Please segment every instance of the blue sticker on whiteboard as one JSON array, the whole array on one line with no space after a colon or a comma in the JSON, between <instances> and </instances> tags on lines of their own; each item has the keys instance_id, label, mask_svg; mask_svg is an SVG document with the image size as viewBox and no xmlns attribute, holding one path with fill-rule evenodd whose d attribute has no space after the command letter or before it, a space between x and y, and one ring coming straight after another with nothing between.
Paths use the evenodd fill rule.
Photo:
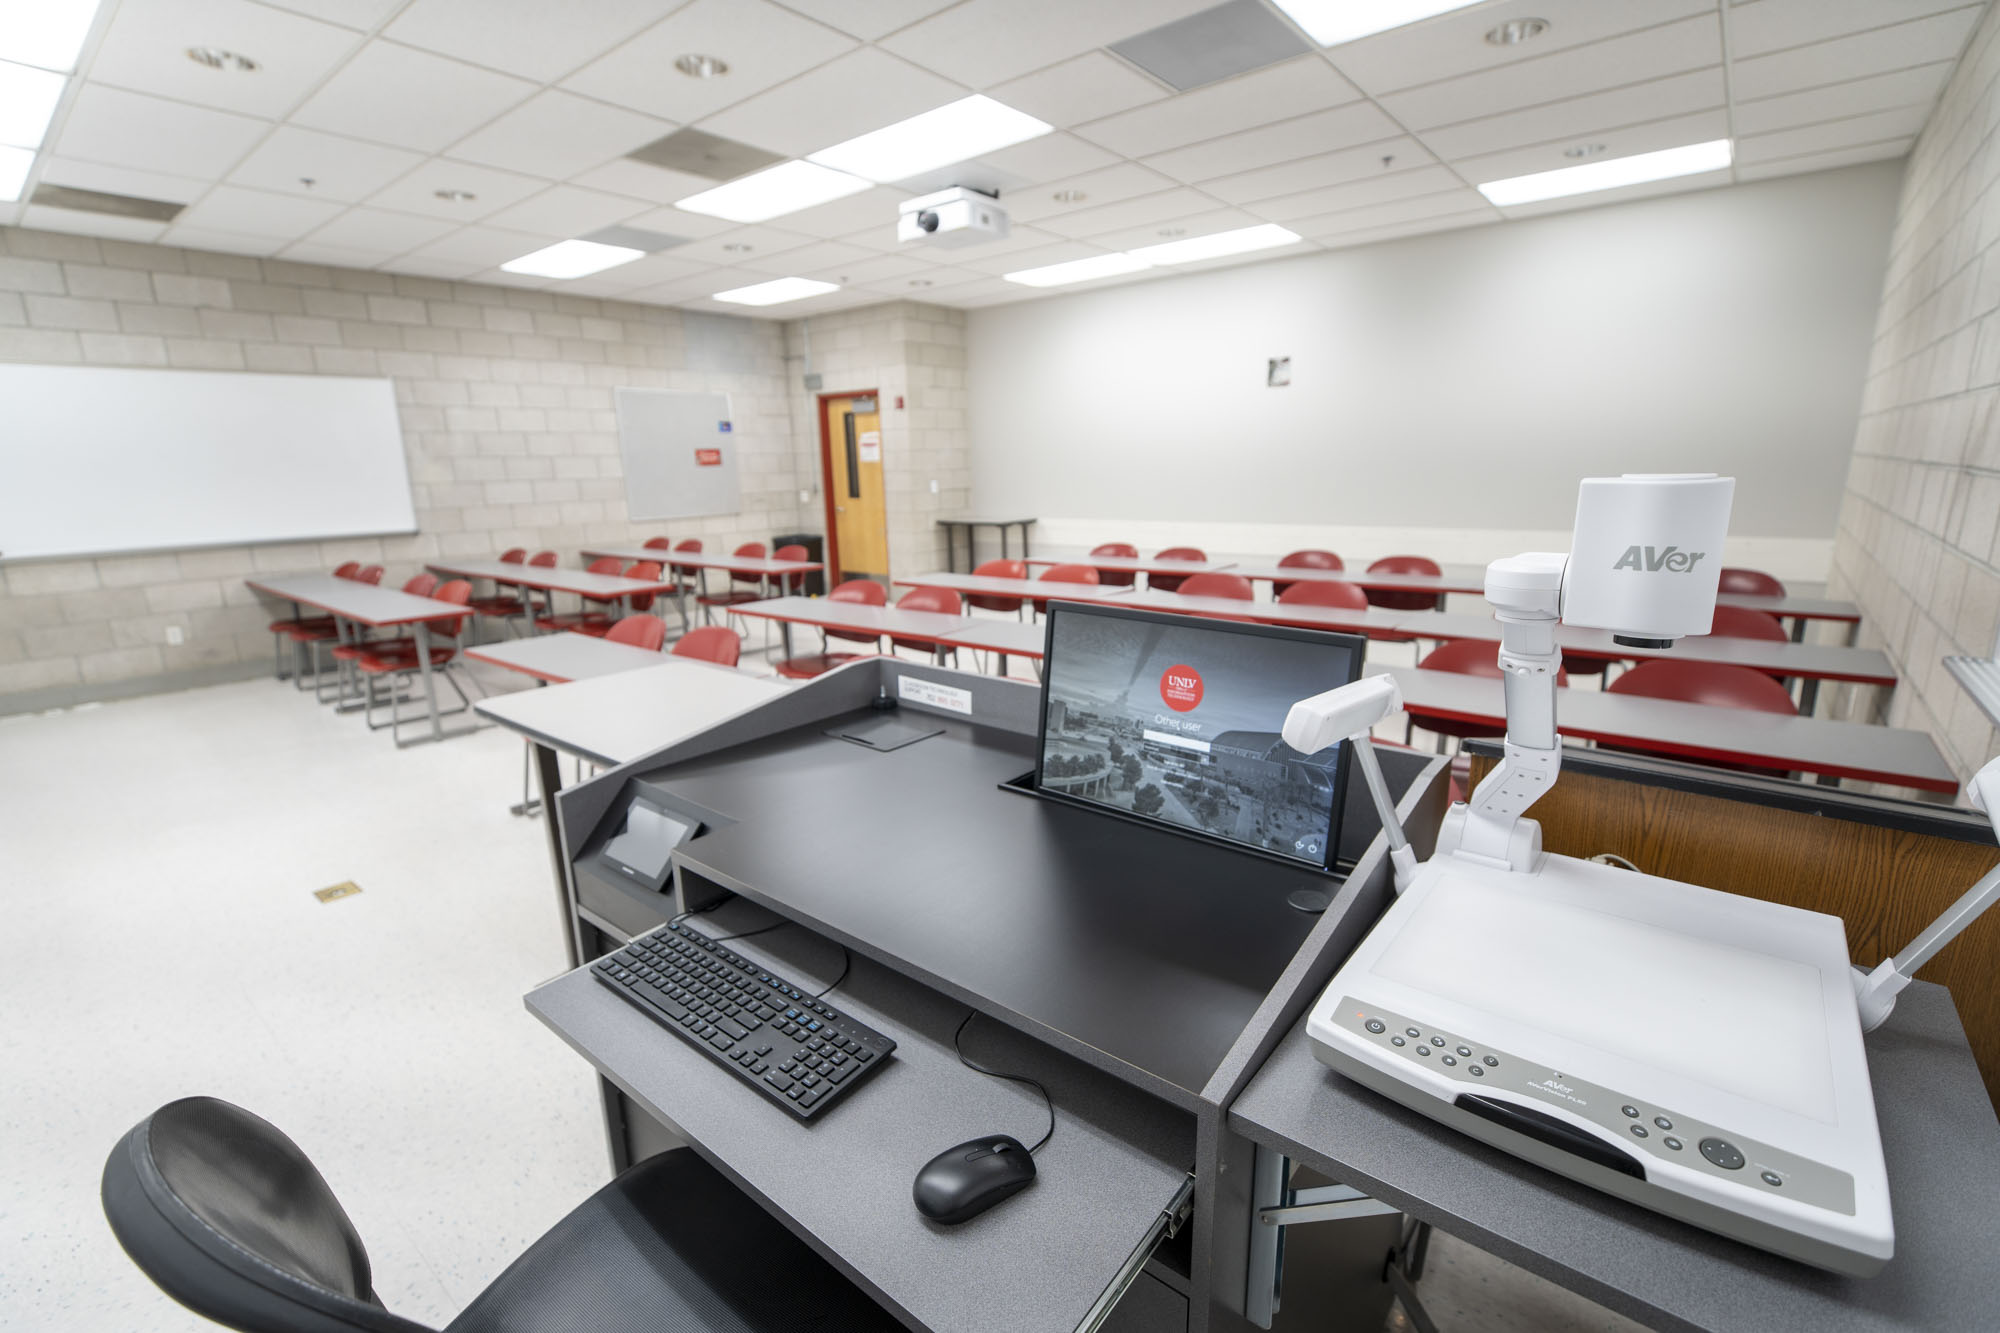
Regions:
<instances>
[{"instance_id":1,"label":"blue sticker on whiteboard","mask_svg":"<svg viewBox=\"0 0 2000 1333\"><path fill-rule=\"evenodd\" d=\"M732 429L732 423L727 420L718 422L718 431L721 433L731 433Z\"/></svg>"}]
</instances>

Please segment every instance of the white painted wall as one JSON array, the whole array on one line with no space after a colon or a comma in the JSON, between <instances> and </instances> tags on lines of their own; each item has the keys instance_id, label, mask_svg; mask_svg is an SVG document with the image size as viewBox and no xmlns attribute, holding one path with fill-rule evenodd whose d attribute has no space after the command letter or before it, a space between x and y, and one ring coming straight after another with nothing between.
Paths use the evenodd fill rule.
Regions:
<instances>
[{"instance_id":1,"label":"white painted wall","mask_svg":"<svg viewBox=\"0 0 2000 1333\"><path fill-rule=\"evenodd\" d=\"M1567 543L1578 477L1625 471L1716 470L1738 477L1730 559L1804 581L1824 577L1854 430L1902 167L1892 161L974 310L967 325L974 510L1040 515L1039 540L1053 549L1127 539L1144 547L1184 541L1218 552L1257 553L1324 544L1354 560L1407 549L1463 561ZM1291 356L1292 386L1265 387L1266 358Z\"/></svg>"}]
</instances>

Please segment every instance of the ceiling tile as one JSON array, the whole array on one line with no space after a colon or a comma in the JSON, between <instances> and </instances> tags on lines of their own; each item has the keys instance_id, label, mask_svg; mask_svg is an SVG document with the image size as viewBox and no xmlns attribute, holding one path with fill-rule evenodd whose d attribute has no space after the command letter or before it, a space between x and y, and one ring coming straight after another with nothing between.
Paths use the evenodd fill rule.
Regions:
<instances>
[{"instance_id":1,"label":"ceiling tile","mask_svg":"<svg viewBox=\"0 0 2000 1333\"><path fill-rule=\"evenodd\" d=\"M1347 248L1427 234L1490 224L1502 220L1494 209L1481 209L1326 236L1317 239L1317 243L1328 249Z\"/></svg>"},{"instance_id":2,"label":"ceiling tile","mask_svg":"<svg viewBox=\"0 0 2000 1333\"><path fill-rule=\"evenodd\" d=\"M1399 170L1432 164L1436 159L1414 138L1398 138L1347 150L1309 157L1256 170L1203 181L1203 192L1232 203L1242 204L1371 177L1390 169Z\"/></svg>"},{"instance_id":3,"label":"ceiling tile","mask_svg":"<svg viewBox=\"0 0 2000 1333\"><path fill-rule=\"evenodd\" d=\"M146 243L159 241L167 229L167 223L35 205L30 204L23 210L19 225L28 228Z\"/></svg>"},{"instance_id":4,"label":"ceiling tile","mask_svg":"<svg viewBox=\"0 0 2000 1333\"><path fill-rule=\"evenodd\" d=\"M1740 100L1762 98L1929 63L1956 60L1982 8L1971 7L1863 33L1761 56L1733 60L1731 72L1732 94Z\"/></svg>"},{"instance_id":5,"label":"ceiling tile","mask_svg":"<svg viewBox=\"0 0 2000 1333\"><path fill-rule=\"evenodd\" d=\"M292 239L300 238L340 213L345 205L329 200L317 200L222 185L213 189L176 219L176 223L209 230Z\"/></svg>"},{"instance_id":6,"label":"ceiling tile","mask_svg":"<svg viewBox=\"0 0 2000 1333\"><path fill-rule=\"evenodd\" d=\"M75 95L57 141L57 152L66 157L163 173L214 179L220 177L271 128L266 122L224 112L190 106L87 82Z\"/></svg>"},{"instance_id":7,"label":"ceiling tile","mask_svg":"<svg viewBox=\"0 0 2000 1333\"><path fill-rule=\"evenodd\" d=\"M1491 153L1522 146L1560 140L1569 145L1606 130L1726 107L1728 98L1721 66L1710 68L1420 132L1425 145L1446 160Z\"/></svg>"},{"instance_id":8,"label":"ceiling tile","mask_svg":"<svg viewBox=\"0 0 2000 1333\"><path fill-rule=\"evenodd\" d=\"M1066 133L1053 133L990 153L978 159L977 163L1023 182L1035 183L1059 179L1115 164L1120 160L1116 155Z\"/></svg>"},{"instance_id":9,"label":"ceiling tile","mask_svg":"<svg viewBox=\"0 0 2000 1333\"><path fill-rule=\"evenodd\" d=\"M371 206L397 212L421 214L459 223L476 222L547 189L550 182L533 177L441 158L433 158L366 199ZM453 200L439 197L439 191L462 191L474 196L470 199ZM635 202L631 206L635 211L643 206Z\"/></svg>"},{"instance_id":10,"label":"ceiling tile","mask_svg":"<svg viewBox=\"0 0 2000 1333\"><path fill-rule=\"evenodd\" d=\"M1211 7L1213 0L1020 0L968 0L882 40L880 46L973 87L986 88Z\"/></svg>"},{"instance_id":11,"label":"ceiling tile","mask_svg":"<svg viewBox=\"0 0 2000 1333\"><path fill-rule=\"evenodd\" d=\"M306 15L324 21L364 31L372 31L399 8L406 0L262 0L272 7Z\"/></svg>"},{"instance_id":12,"label":"ceiling tile","mask_svg":"<svg viewBox=\"0 0 2000 1333\"><path fill-rule=\"evenodd\" d=\"M1043 219L1040 225L1047 230L1072 238L1096 237L1100 233L1150 224L1158 224L1213 210L1216 201L1200 191L1182 187L1095 207L1084 208Z\"/></svg>"},{"instance_id":13,"label":"ceiling tile","mask_svg":"<svg viewBox=\"0 0 2000 1333\"><path fill-rule=\"evenodd\" d=\"M1908 153L1915 140L1905 139L1780 159L1772 162L1740 165L1735 172L1739 180L1748 181L1823 170L1869 162L1901 157Z\"/></svg>"},{"instance_id":14,"label":"ceiling tile","mask_svg":"<svg viewBox=\"0 0 2000 1333\"><path fill-rule=\"evenodd\" d=\"M1720 26L1714 12L1663 26L1568 50L1520 60L1487 71L1382 97L1384 108L1414 131L1455 123L1717 65L1722 61Z\"/></svg>"},{"instance_id":15,"label":"ceiling tile","mask_svg":"<svg viewBox=\"0 0 2000 1333\"><path fill-rule=\"evenodd\" d=\"M680 123L690 123L802 73L856 46L852 38L762 0L696 0L564 81L566 88ZM687 53L720 57L731 67L726 75L705 80L685 76L674 70L674 60Z\"/></svg>"},{"instance_id":16,"label":"ceiling tile","mask_svg":"<svg viewBox=\"0 0 2000 1333\"><path fill-rule=\"evenodd\" d=\"M876 252L857 246L838 241L815 241L805 245L785 250L775 257L775 262L782 262L792 272L814 276L840 265L851 265L876 256Z\"/></svg>"},{"instance_id":17,"label":"ceiling tile","mask_svg":"<svg viewBox=\"0 0 2000 1333\"><path fill-rule=\"evenodd\" d=\"M844 286L869 284L909 278L935 266L929 259L900 254L873 256L829 269L825 280L838 281Z\"/></svg>"},{"instance_id":18,"label":"ceiling tile","mask_svg":"<svg viewBox=\"0 0 2000 1333\"><path fill-rule=\"evenodd\" d=\"M1030 193L1014 196L1006 205L1014 221L1035 221L1168 189L1178 184L1170 178L1135 163L1121 163L1113 166L1047 184ZM1068 201L1054 198L1057 192L1076 192L1080 197Z\"/></svg>"},{"instance_id":19,"label":"ceiling tile","mask_svg":"<svg viewBox=\"0 0 2000 1333\"><path fill-rule=\"evenodd\" d=\"M1716 0L1506 0L1474 7L1368 37L1330 50L1327 57L1360 87L1375 95L1503 68L1645 28L1716 11ZM1516 46L1498 46L1484 41L1484 34L1509 18L1540 18L1550 25L1542 35Z\"/></svg>"},{"instance_id":20,"label":"ceiling tile","mask_svg":"<svg viewBox=\"0 0 2000 1333\"><path fill-rule=\"evenodd\" d=\"M312 233L307 239L317 245L349 248L353 250L399 254L425 244L454 229L452 224L439 220L358 206Z\"/></svg>"},{"instance_id":21,"label":"ceiling tile","mask_svg":"<svg viewBox=\"0 0 2000 1333\"><path fill-rule=\"evenodd\" d=\"M644 202L568 185L558 185L493 214L485 220L492 225L508 229L573 237L633 218L637 214L650 211Z\"/></svg>"},{"instance_id":22,"label":"ceiling tile","mask_svg":"<svg viewBox=\"0 0 2000 1333\"><path fill-rule=\"evenodd\" d=\"M761 259L799 249L813 242L813 238L777 228L762 226L742 226L721 235L695 239L668 252L673 258L717 264L735 264L746 260L753 255ZM731 246L748 248L731 250Z\"/></svg>"},{"instance_id":23,"label":"ceiling tile","mask_svg":"<svg viewBox=\"0 0 2000 1333\"><path fill-rule=\"evenodd\" d=\"M1139 157L1352 102L1360 93L1318 55L1306 55L1285 63L1089 123L1075 130L1084 138L1130 157Z\"/></svg>"},{"instance_id":24,"label":"ceiling tile","mask_svg":"<svg viewBox=\"0 0 2000 1333\"><path fill-rule=\"evenodd\" d=\"M353 31L241 0L175 0L171 2L120 5L89 68L94 81L199 105L269 118L281 117L364 40ZM208 68L187 57L186 50L195 45L219 48L253 58L260 68L250 73Z\"/></svg>"},{"instance_id":25,"label":"ceiling tile","mask_svg":"<svg viewBox=\"0 0 2000 1333\"><path fill-rule=\"evenodd\" d=\"M1757 134L1841 117L1912 105L1931 106L1954 66L1951 62L1941 62L1771 98L1737 102L1733 122L1739 135Z\"/></svg>"},{"instance_id":26,"label":"ceiling tile","mask_svg":"<svg viewBox=\"0 0 2000 1333\"><path fill-rule=\"evenodd\" d=\"M992 254L968 252L954 259L957 266L995 275L1108 253L1104 247L1091 243L1072 240L1062 240L1053 243Z\"/></svg>"},{"instance_id":27,"label":"ceiling tile","mask_svg":"<svg viewBox=\"0 0 2000 1333\"><path fill-rule=\"evenodd\" d=\"M430 151L442 149L519 102L535 91L531 83L380 40L371 42L296 112L292 119L300 125L377 142Z\"/></svg>"},{"instance_id":28,"label":"ceiling tile","mask_svg":"<svg viewBox=\"0 0 2000 1333\"><path fill-rule=\"evenodd\" d=\"M1082 237L1091 243L1113 251L1130 249L1194 237L1200 237L1256 225L1264 220L1245 210L1211 208L1207 211L1160 221L1126 226Z\"/></svg>"},{"instance_id":29,"label":"ceiling tile","mask_svg":"<svg viewBox=\"0 0 2000 1333\"><path fill-rule=\"evenodd\" d=\"M272 132L228 177L232 184L352 203L367 197L425 160L417 153L285 125Z\"/></svg>"},{"instance_id":30,"label":"ceiling tile","mask_svg":"<svg viewBox=\"0 0 2000 1333\"><path fill-rule=\"evenodd\" d=\"M789 156L803 156L965 97L965 88L869 46L856 50L701 121L699 129Z\"/></svg>"},{"instance_id":31,"label":"ceiling tile","mask_svg":"<svg viewBox=\"0 0 2000 1333\"><path fill-rule=\"evenodd\" d=\"M991 97L1063 129L1166 98L1170 89L1104 52L1094 51L989 89Z\"/></svg>"},{"instance_id":32,"label":"ceiling tile","mask_svg":"<svg viewBox=\"0 0 2000 1333\"><path fill-rule=\"evenodd\" d=\"M674 124L556 89L541 92L447 149L450 157L551 179L562 179L606 163L673 131Z\"/></svg>"},{"instance_id":33,"label":"ceiling tile","mask_svg":"<svg viewBox=\"0 0 2000 1333\"><path fill-rule=\"evenodd\" d=\"M413 0L383 32L395 41L540 82L552 81L600 55L673 10L682 0L592 0L587 4L550 3L546 0Z\"/></svg>"},{"instance_id":34,"label":"ceiling tile","mask_svg":"<svg viewBox=\"0 0 2000 1333\"><path fill-rule=\"evenodd\" d=\"M1412 198L1396 200L1299 219L1285 225L1311 239L1371 228L1469 212L1483 212L1490 217L1498 215L1475 190L1462 187Z\"/></svg>"},{"instance_id":35,"label":"ceiling tile","mask_svg":"<svg viewBox=\"0 0 2000 1333\"><path fill-rule=\"evenodd\" d=\"M1737 140L1737 160L1747 165L1801 155L1913 137L1922 129L1928 114L1927 106L1903 108L1836 120L1765 134L1745 136Z\"/></svg>"},{"instance_id":36,"label":"ceiling tile","mask_svg":"<svg viewBox=\"0 0 2000 1333\"><path fill-rule=\"evenodd\" d=\"M1591 160L1603 160L1726 138L1730 134L1727 112L1716 110L1595 133L1591 142L1605 144L1605 151ZM1577 161L1564 156L1564 144L1560 142L1522 147L1497 153L1455 160L1449 164L1465 179L1475 184L1577 165Z\"/></svg>"},{"instance_id":37,"label":"ceiling tile","mask_svg":"<svg viewBox=\"0 0 2000 1333\"><path fill-rule=\"evenodd\" d=\"M1331 213L1458 189L1464 184L1456 173L1442 166L1426 166L1258 202L1250 208L1260 218L1292 226L1296 220L1312 218Z\"/></svg>"},{"instance_id":38,"label":"ceiling tile","mask_svg":"<svg viewBox=\"0 0 2000 1333\"><path fill-rule=\"evenodd\" d=\"M444 264L463 265L462 271L454 276L463 276L498 265L543 247L548 243L546 238L481 226L467 226L442 235L410 251L408 257Z\"/></svg>"},{"instance_id":39,"label":"ceiling tile","mask_svg":"<svg viewBox=\"0 0 2000 1333\"><path fill-rule=\"evenodd\" d=\"M620 158L569 177L570 183L663 204L668 204L714 187L716 181L624 158Z\"/></svg>"},{"instance_id":40,"label":"ceiling tile","mask_svg":"<svg viewBox=\"0 0 2000 1333\"><path fill-rule=\"evenodd\" d=\"M785 7L864 40L874 40L913 23L953 4L957 0L783 0Z\"/></svg>"},{"instance_id":41,"label":"ceiling tile","mask_svg":"<svg viewBox=\"0 0 2000 1333\"><path fill-rule=\"evenodd\" d=\"M58 157L44 162L40 179L44 183L169 202L188 203L210 188L210 182L196 178L71 160Z\"/></svg>"},{"instance_id":42,"label":"ceiling tile","mask_svg":"<svg viewBox=\"0 0 2000 1333\"><path fill-rule=\"evenodd\" d=\"M1401 136L1400 127L1371 102L1362 101L1196 144L1143 159L1145 165L1178 180L1194 182L1312 156L1329 150L1376 143Z\"/></svg>"},{"instance_id":43,"label":"ceiling tile","mask_svg":"<svg viewBox=\"0 0 2000 1333\"><path fill-rule=\"evenodd\" d=\"M819 238L836 238L864 228L875 228L893 244L898 205L912 196L906 191L887 186L879 186L843 199L785 215L776 221L783 229Z\"/></svg>"},{"instance_id":44,"label":"ceiling tile","mask_svg":"<svg viewBox=\"0 0 2000 1333\"><path fill-rule=\"evenodd\" d=\"M395 257L392 250L338 246L308 240L294 243L277 252L280 257L290 261L351 268L369 268L389 262Z\"/></svg>"},{"instance_id":45,"label":"ceiling tile","mask_svg":"<svg viewBox=\"0 0 2000 1333\"><path fill-rule=\"evenodd\" d=\"M1741 59L1880 28L1901 22L1956 10L1978 11L1982 6L1961 0L1758 0L1753 4L1736 4L1728 14L1732 57Z\"/></svg>"},{"instance_id":46,"label":"ceiling tile","mask_svg":"<svg viewBox=\"0 0 2000 1333\"><path fill-rule=\"evenodd\" d=\"M254 236L175 225L169 227L162 239L163 244L199 250L260 256L276 254L287 242L278 238Z\"/></svg>"},{"instance_id":47,"label":"ceiling tile","mask_svg":"<svg viewBox=\"0 0 2000 1333\"><path fill-rule=\"evenodd\" d=\"M947 249L920 243L897 244L892 237L884 244L881 228L858 232L841 238L846 243L879 253L929 255L934 261L963 265L975 258L987 258L1060 244L1063 240L1054 233L1016 223L1006 238L970 246Z\"/></svg>"}]
</instances>

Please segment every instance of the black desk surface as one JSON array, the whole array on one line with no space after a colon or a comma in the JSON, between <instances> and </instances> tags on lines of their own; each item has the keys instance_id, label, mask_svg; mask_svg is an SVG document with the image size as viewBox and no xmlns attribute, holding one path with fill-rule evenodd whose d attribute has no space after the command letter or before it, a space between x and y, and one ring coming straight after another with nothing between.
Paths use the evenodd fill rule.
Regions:
<instances>
[{"instance_id":1,"label":"black desk surface","mask_svg":"<svg viewBox=\"0 0 2000 1333\"><path fill-rule=\"evenodd\" d=\"M649 782L740 822L690 842L682 853L696 872L943 991L1067 1047L1109 1058L1121 1077L1189 1106L1318 920L1285 903L1293 889L1337 887L1323 874L1000 788L1033 767L1034 738L930 715L945 733L886 754L823 735L833 718L646 775Z\"/></svg>"}]
</instances>

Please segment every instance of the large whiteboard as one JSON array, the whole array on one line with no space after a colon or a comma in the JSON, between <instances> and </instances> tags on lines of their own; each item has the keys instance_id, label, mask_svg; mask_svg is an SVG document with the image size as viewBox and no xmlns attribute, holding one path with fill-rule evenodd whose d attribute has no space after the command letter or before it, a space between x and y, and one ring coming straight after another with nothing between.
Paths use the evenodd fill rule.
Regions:
<instances>
[{"instance_id":1,"label":"large whiteboard","mask_svg":"<svg viewBox=\"0 0 2000 1333\"><path fill-rule=\"evenodd\" d=\"M414 532L416 520L392 382L387 379L17 365L0 365L0 559L84 555Z\"/></svg>"},{"instance_id":2,"label":"large whiteboard","mask_svg":"<svg viewBox=\"0 0 2000 1333\"><path fill-rule=\"evenodd\" d=\"M728 394L620 387L614 393L629 518L638 521L735 514L741 509L735 438Z\"/></svg>"}]
</instances>

